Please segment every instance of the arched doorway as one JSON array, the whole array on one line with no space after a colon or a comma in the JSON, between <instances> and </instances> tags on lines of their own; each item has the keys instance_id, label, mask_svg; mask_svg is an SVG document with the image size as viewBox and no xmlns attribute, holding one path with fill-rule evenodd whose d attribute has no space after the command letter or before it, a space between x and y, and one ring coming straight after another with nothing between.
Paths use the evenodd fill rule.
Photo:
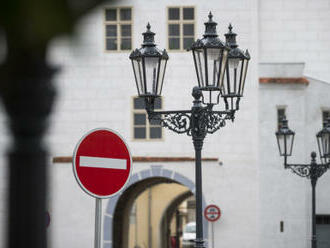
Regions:
<instances>
[{"instance_id":1,"label":"arched doorway","mask_svg":"<svg viewBox=\"0 0 330 248\"><path fill-rule=\"evenodd\" d=\"M176 220L178 222L177 218L181 218L180 217L175 215L180 214L180 211L178 211L178 208L182 203L193 195L191 191L187 191L179 195L173 199L167 207L163 214L160 224L160 232L161 244L160 248L166 248L170 247L169 241L170 243L170 241L168 237L170 236L170 227L173 216L175 216ZM179 244L180 240L174 241ZM180 225L182 223L176 223L176 225ZM176 230L176 232L181 231L182 231L182 229L180 230ZM176 236L178 235L177 233Z\"/></svg>"},{"instance_id":2,"label":"arched doorway","mask_svg":"<svg viewBox=\"0 0 330 248\"><path fill-rule=\"evenodd\" d=\"M190 179L177 172L171 170L165 169L161 166L151 166L151 168L146 170L141 171L132 175L125 191L109 200L105 212L103 226L103 248L122 248L127 247L128 237L127 231L129 227L129 216L133 203L137 196L147 188L162 183L176 183L185 186L193 193L195 192L195 185ZM204 233L204 237L208 237L208 228L207 221L203 220ZM203 196L203 207L205 207L205 200Z\"/></svg>"}]
</instances>

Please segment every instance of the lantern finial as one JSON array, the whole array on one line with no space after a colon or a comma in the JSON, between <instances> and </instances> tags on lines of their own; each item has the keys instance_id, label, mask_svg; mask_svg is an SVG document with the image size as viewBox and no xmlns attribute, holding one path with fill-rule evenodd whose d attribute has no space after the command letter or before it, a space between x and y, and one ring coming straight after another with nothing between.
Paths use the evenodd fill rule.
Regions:
<instances>
[{"instance_id":1,"label":"lantern finial","mask_svg":"<svg viewBox=\"0 0 330 248\"><path fill-rule=\"evenodd\" d=\"M213 19L213 16L210 10L208 17L209 18L209 22L213 22L212 17Z\"/></svg>"},{"instance_id":2,"label":"lantern finial","mask_svg":"<svg viewBox=\"0 0 330 248\"><path fill-rule=\"evenodd\" d=\"M144 37L142 46L156 46L155 42L154 44L154 39L155 33L151 31L151 26L149 22L148 21L146 28L147 28L146 32L143 33L143 37Z\"/></svg>"},{"instance_id":3,"label":"lantern finial","mask_svg":"<svg viewBox=\"0 0 330 248\"><path fill-rule=\"evenodd\" d=\"M229 23L228 30L229 28L229 33L232 33L232 28L233 28L231 23Z\"/></svg>"},{"instance_id":4,"label":"lantern finial","mask_svg":"<svg viewBox=\"0 0 330 248\"><path fill-rule=\"evenodd\" d=\"M228 27L228 31L229 30L225 35L226 39L226 45L227 45L231 48L237 48L238 46L238 44L236 42L236 38L237 34L232 31L233 27L231 23L230 23Z\"/></svg>"}]
</instances>

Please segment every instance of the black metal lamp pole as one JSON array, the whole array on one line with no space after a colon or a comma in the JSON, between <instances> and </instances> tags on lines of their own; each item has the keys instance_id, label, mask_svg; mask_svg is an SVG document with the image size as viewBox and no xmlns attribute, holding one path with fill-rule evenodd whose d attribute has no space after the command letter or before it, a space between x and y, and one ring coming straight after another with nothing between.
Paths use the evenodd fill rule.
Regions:
<instances>
[{"instance_id":1,"label":"black metal lamp pole","mask_svg":"<svg viewBox=\"0 0 330 248\"><path fill-rule=\"evenodd\" d=\"M311 248L317 248L316 223L316 202L315 204L316 197L315 190L318 178L320 178L330 167L330 149L329 145L330 137L330 119L326 120L324 127L317 135L318 142L321 161L321 165L316 162L316 152L313 151L311 154L311 164L287 164L287 156L291 156L292 152L293 142L295 133L288 128L288 122L284 116L281 122L281 127L276 133L277 140L280 153L280 156L284 156L284 166L286 169L289 168L296 174L302 177L308 178L311 180L312 190L312 229Z\"/></svg>"},{"instance_id":2,"label":"black metal lamp pole","mask_svg":"<svg viewBox=\"0 0 330 248\"><path fill-rule=\"evenodd\" d=\"M243 95L244 85L248 64L250 57L247 51L246 53L239 49L235 38L236 34L231 31L232 27L229 28L230 32L226 34L226 44L219 39L216 30L216 23L212 20L213 16L210 12L208 22L205 23L205 33L202 38L193 43L191 47L199 86L193 88L192 95L194 99L192 108L188 110L160 111L154 111L154 106L155 100L161 96L163 83L168 56L166 50L159 50L154 42L154 34L150 29L150 24L147 25L147 31L143 33L144 41L141 48L133 51L130 56L132 63L136 84L139 96L145 98L145 108L148 114L149 121L161 123L159 124L179 134L184 133L192 137L195 153L196 215L196 234L195 247L204 248L202 196L202 170L201 166L203 141L207 134L211 134L225 126L226 120L234 121L235 113L238 109L240 99ZM225 106L225 110L221 111L217 111L213 110L214 105L218 105L220 96L224 98ZM226 74L226 84L223 83Z\"/></svg>"}]
</instances>

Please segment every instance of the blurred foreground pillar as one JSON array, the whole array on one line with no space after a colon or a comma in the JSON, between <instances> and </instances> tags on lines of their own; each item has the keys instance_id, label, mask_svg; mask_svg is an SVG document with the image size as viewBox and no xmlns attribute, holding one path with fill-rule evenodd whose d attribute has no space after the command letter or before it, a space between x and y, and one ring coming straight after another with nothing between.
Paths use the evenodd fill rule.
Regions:
<instances>
[{"instance_id":1,"label":"blurred foreground pillar","mask_svg":"<svg viewBox=\"0 0 330 248\"><path fill-rule=\"evenodd\" d=\"M46 229L47 166L47 151L43 139L48 126L47 120L51 112L55 94L51 81L55 71L47 64L46 55L48 45L52 39L64 33L68 34L72 32L73 26L79 18L106 0L86 0L82 1L70 0L11 0L2 2L0 10L0 29L3 29L7 43L5 64L0 65L0 96L6 110L9 128L11 132L11 146L8 152L9 190L8 194L9 198L8 210L9 214L7 226L7 247L14 248L47 248ZM107 0L108 4L112 0Z\"/></svg>"},{"instance_id":2,"label":"blurred foreground pillar","mask_svg":"<svg viewBox=\"0 0 330 248\"><path fill-rule=\"evenodd\" d=\"M8 248L24 247L43 248L47 247L46 234L46 211L47 173L47 155L43 137L47 127L47 121L54 99L55 92L51 84L51 80L54 70L49 67L45 60L45 54L43 51L39 54L29 54L23 52L14 59L9 57L6 63L0 68L1 82L1 97L7 113L8 123L12 136L11 145L8 152L9 166L9 201L8 208L9 214L7 226Z\"/></svg>"}]
</instances>

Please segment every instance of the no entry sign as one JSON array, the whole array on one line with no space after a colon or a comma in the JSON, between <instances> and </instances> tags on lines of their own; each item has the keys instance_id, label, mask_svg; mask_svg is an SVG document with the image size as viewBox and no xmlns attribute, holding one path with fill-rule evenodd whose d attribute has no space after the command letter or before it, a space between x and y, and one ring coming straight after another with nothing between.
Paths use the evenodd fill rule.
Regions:
<instances>
[{"instance_id":1,"label":"no entry sign","mask_svg":"<svg viewBox=\"0 0 330 248\"><path fill-rule=\"evenodd\" d=\"M73 156L73 169L77 182L84 191L94 197L99 198L107 198L114 195L122 189L128 181L131 173L131 168L132 162L129 150L123 139L115 131L108 129L94 129L83 136L75 148Z\"/></svg>"},{"instance_id":2,"label":"no entry sign","mask_svg":"<svg viewBox=\"0 0 330 248\"><path fill-rule=\"evenodd\" d=\"M221 214L220 208L218 206L214 205L209 205L205 208L204 213L204 215L207 220L211 222L215 222L216 221L220 218Z\"/></svg>"}]
</instances>

